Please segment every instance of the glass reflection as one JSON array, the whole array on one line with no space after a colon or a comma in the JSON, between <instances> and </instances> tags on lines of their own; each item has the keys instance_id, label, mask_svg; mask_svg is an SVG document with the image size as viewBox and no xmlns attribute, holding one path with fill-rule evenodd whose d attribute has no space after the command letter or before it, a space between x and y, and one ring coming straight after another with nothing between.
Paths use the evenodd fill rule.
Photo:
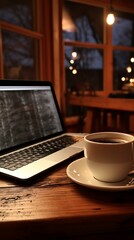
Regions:
<instances>
[{"instance_id":1,"label":"glass reflection","mask_svg":"<svg viewBox=\"0 0 134 240\"><path fill-rule=\"evenodd\" d=\"M0 20L2 20L13 24L16 25L26 28L31 29L33 29L33 1L31 0L15 0L9 1L11 0L8 0L4 1L0 1Z\"/></svg>"},{"instance_id":2,"label":"glass reflection","mask_svg":"<svg viewBox=\"0 0 134 240\"><path fill-rule=\"evenodd\" d=\"M7 31L2 31L3 56L4 70L4 78L7 79L27 79L27 80L39 78L38 74L40 74L35 70L39 68L39 62L36 62L36 59L38 59L37 55L39 51L38 41L20 34L14 33Z\"/></svg>"},{"instance_id":3,"label":"glass reflection","mask_svg":"<svg viewBox=\"0 0 134 240\"><path fill-rule=\"evenodd\" d=\"M133 36L134 28L134 14L126 13L120 13L116 14L116 20L114 24L113 23L112 34L112 44L115 46L134 46L134 40Z\"/></svg>"},{"instance_id":4,"label":"glass reflection","mask_svg":"<svg viewBox=\"0 0 134 240\"><path fill-rule=\"evenodd\" d=\"M84 93L85 95L85 91L89 91L92 90L94 91L103 89L103 51L99 49L95 49L81 48L70 46L65 46L65 58L66 78L67 88L71 91L76 91L76 94L80 94L81 91L83 95ZM77 53L74 58L74 52Z\"/></svg>"},{"instance_id":5,"label":"glass reflection","mask_svg":"<svg viewBox=\"0 0 134 240\"><path fill-rule=\"evenodd\" d=\"M126 89L127 90L134 82L134 52L127 51L115 50L114 51L114 69L113 76L114 76L113 80L113 84L114 90L122 90Z\"/></svg>"},{"instance_id":6,"label":"glass reflection","mask_svg":"<svg viewBox=\"0 0 134 240\"><path fill-rule=\"evenodd\" d=\"M98 43L102 43L103 41L103 9L101 8L83 4L70 2L68 1L63 1L65 2L63 10L62 26L63 32L63 36L64 40L78 41L83 42Z\"/></svg>"}]
</instances>

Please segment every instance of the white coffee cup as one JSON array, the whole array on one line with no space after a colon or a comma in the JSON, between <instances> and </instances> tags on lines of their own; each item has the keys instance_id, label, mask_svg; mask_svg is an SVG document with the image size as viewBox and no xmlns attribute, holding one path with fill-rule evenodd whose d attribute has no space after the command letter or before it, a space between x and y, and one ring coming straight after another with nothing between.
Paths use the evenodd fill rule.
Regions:
<instances>
[{"instance_id":1,"label":"white coffee cup","mask_svg":"<svg viewBox=\"0 0 134 240\"><path fill-rule=\"evenodd\" d=\"M118 132L95 132L97 133L92 133L85 136L84 139L84 153L85 157L87 160L87 165L91 171L94 177L98 180L106 182L115 182L120 181L126 178L128 174L132 169L133 165L133 146L134 138L131 134L127 134Z\"/></svg>"}]
</instances>

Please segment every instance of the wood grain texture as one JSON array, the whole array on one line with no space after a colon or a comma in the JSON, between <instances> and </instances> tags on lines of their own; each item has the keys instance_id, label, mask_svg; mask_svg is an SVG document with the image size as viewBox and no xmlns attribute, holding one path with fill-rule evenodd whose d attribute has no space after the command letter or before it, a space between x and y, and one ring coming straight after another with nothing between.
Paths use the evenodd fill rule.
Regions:
<instances>
[{"instance_id":1,"label":"wood grain texture","mask_svg":"<svg viewBox=\"0 0 134 240\"><path fill-rule=\"evenodd\" d=\"M69 102L69 104L74 105L83 106L91 108L98 108L114 110L133 112L132 113L134 112L134 99L118 98L99 97L83 96L70 96L68 100Z\"/></svg>"},{"instance_id":2,"label":"wood grain texture","mask_svg":"<svg viewBox=\"0 0 134 240\"><path fill-rule=\"evenodd\" d=\"M87 238L96 239L99 235L104 239L112 237L119 236L125 237L126 233L129 240L128 233L132 238L134 231L134 191L118 192L115 193L98 191L84 187L82 187L72 182L66 175L66 168L69 163L68 161L60 166L44 173L37 178L26 184L21 184L9 179L10 180L1 179L0 184L0 229L1 239L16 239L14 240L28 239L89 239Z\"/></svg>"}]
</instances>

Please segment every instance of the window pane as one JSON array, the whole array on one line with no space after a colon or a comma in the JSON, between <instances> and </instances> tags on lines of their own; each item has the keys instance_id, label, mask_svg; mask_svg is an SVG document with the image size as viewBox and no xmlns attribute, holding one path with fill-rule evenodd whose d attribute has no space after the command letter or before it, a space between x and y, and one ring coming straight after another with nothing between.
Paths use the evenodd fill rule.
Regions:
<instances>
[{"instance_id":1,"label":"window pane","mask_svg":"<svg viewBox=\"0 0 134 240\"><path fill-rule=\"evenodd\" d=\"M98 43L102 43L103 41L103 9L101 8L83 4L66 1L65 2L63 12L62 24L63 32L63 38L66 40L79 41L83 42Z\"/></svg>"},{"instance_id":2,"label":"window pane","mask_svg":"<svg viewBox=\"0 0 134 240\"><path fill-rule=\"evenodd\" d=\"M115 50L114 53L114 69L113 76L114 82L113 80L114 87L113 85L114 90L120 90L125 87L123 86L126 84L130 84L128 83L134 82L134 52L125 51Z\"/></svg>"},{"instance_id":3,"label":"window pane","mask_svg":"<svg viewBox=\"0 0 134 240\"><path fill-rule=\"evenodd\" d=\"M92 90L90 91L102 90L103 88L103 51L99 49L80 48L71 46L66 46L65 49L65 61L66 75L66 79L67 89L72 92L75 91L77 95L78 94L85 94L85 92Z\"/></svg>"},{"instance_id":4,"label":"window pane","mask_svg":"<svg viewBox=\"0 0 134 240\"><path fill-rule=\"evenodd\" d=\"M134 46L134 14L126 13L118 13L117 17L116 15L116 20L114 24L113 24L112 41L113 45L131 46Z\"/></svg>"},{"instance_id":5,"label":"window pane","mask_svg":"<svg viewBox=\"0 0 134 240\"><path fill-rule=\"evenodd\" d=\"M32 9L33 1L31 0L10 0L3 0L5 1L0 1L0 20L2 20L13 24L16 25L26 28L31 29L33 29L33 7Z\"/></svg>"},{"instance_id":6,"label":"window pane","mask_svg":"<svg viewBox=\"0 0 134 240\"><path fill-rule=\"evenodd\" d=\"M33 39L29 37L25 37L25 36L7 31L2 31L3 56L4 70L4 78L7 79L39 79L39 76L35 69L39 69L39 60L38 62L39 56L39 46L38 41Z\"/></svg>"}]
</instances>

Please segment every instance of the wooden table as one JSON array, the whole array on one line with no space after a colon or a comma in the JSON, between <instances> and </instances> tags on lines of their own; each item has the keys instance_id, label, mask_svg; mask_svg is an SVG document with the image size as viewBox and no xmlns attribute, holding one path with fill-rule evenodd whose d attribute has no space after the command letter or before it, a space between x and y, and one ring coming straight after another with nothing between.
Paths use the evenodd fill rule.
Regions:
<instances>
[{"instance_id":1,"label":"wooden table","mask_svg":"<svg viewBox=\"0 0 134 240\"><path fill-rule=\"evenodd\" d=\"M87 96L76 96L70 95L68 98L68 103L71 105L82 107L86 107L88 111L89 116L88 121L89 127L89 131L87 127L86 132L95 131L105 130L109 129L108 126L108 121L109 113L111 116L111 121L109 125L110 125L112 130L117 130L126 132L130 132L130 117L134 112L134 99L120 98L97 97ZM90 117L91 121L89 119Z\"/></svg>"},{"instance_id":2,"label":"wooden table","mask_svg":"<svg viewBox=\"0 0 134 240\"><path fill-rule=\"evenodd\" d=\"M12 240L53 239L93 239L113 239L134 239L134 191L116 192L104 192L95 190L80 186L70 180L66 174L66 166L73 160L69 160L40 175L28 183L22 184L16 182L10 179L6 179L0 175L0 239L4 240L8 239Z\"/></svg>"}]
</instances>

